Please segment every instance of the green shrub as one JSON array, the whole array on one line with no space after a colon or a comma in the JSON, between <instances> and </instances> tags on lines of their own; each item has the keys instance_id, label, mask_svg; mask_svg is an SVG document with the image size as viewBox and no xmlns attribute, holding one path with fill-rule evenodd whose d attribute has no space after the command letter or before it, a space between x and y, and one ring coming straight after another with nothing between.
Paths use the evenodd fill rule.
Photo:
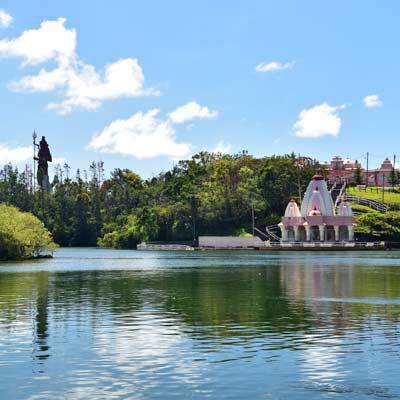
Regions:
<instances>
[{"instance_id":1,"label":"green shrub","mask_svg":"<svg viewBox=\"0 0 400 400\"><path fill-rule=\"evenodd\" d=\"M29 213L19 211L17 208L0 203L0 259L4 260L25 259L39 256L43 253L53 251L56 247L49 232L38 218Z\"/></svg>"},{"instance_id":2,"label":"green shrub","mask_svg":"<svg viewBox=\"0 0 400 400\"><path fill-rule=\"evenodd\" d=\"M363 212L364 213L371 212L375 211L375 210L367 206L359 204L352 202L350 204L353 211Z\"/></svg>"},{"instance_id":3,"label":"green shrub","mask_svg":"<svg viewBox=\"0 0 400 400\"><path fill-rule=\"evenodd\" d=\"M379 236L383 239L393 241L400 241L400 212L395 211L391 211L384 214L380 213L376 211L372 211L362 215L355 219L357 223L356 232Z\"/></svg>"}]
</instances>

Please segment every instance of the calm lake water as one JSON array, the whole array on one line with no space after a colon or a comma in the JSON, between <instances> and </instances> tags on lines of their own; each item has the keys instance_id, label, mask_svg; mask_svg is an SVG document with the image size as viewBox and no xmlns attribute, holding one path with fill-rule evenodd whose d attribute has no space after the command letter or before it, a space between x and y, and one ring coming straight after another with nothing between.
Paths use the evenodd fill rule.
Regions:
<instances>
[{"instance_id":1,"label":"calm lake water","mask_svg":"<svg viewBox=\"0 0 400 400\"><path fill-rule=\"evenodd\" d=\"M0 399L7 399L205 399L373 399L400 398L400 252L284 253L240 252L148 252L93 249L59 249L54 259L16 263L0 263Z\"/></svg>"}]
</instances>

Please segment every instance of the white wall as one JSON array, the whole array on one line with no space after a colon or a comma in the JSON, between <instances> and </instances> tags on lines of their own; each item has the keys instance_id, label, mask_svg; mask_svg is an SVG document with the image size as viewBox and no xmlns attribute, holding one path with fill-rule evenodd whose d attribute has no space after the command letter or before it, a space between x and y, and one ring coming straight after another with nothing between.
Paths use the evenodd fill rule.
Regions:
<instances>
[{"instance_id":1,"label":"white wall","mask_svg":"<svg viewBox=\"0 0 400 400\"><path fill-rule=\"evenodd\" d=\"M264 242L258 237L244 237L222 236L199 236L199 247L222 248L248 248L264 246Z\"/></svg>"}]
</instances>

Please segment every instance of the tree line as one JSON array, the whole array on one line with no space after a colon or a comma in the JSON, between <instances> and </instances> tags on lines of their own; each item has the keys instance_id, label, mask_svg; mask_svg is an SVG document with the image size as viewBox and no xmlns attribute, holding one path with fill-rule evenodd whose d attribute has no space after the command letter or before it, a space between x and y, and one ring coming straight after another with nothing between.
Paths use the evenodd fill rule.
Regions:
<instances>
[{"instance_id":1,"label":"tree line","mask_svg":"<svg viewBox=\"0 0 400 400\"><path fill-rule=\"evenodd\" d=\"M8 164L0 171L0 201L17 207L21 210L31 212L40 219L52 234L55 242L62 246L102 246L120 248L134 248L140 241L193 241L200 235L236 235L244 231L252 225L252 210L256 226L262 228L279 220L290 197L299 200L313 174L320 166L317 161L304 157L299 157L294 154L257 158L245 152L233 155L226 155L202 152L178 163L170 170L149 179L143 179L131 170L117 168L105 179L103 163L91 163L88 173L77 170L73 175L68 165L56 169L50 193L32 189L32 178L27 170L21 171Z\"/></svg>"}]
</instances>

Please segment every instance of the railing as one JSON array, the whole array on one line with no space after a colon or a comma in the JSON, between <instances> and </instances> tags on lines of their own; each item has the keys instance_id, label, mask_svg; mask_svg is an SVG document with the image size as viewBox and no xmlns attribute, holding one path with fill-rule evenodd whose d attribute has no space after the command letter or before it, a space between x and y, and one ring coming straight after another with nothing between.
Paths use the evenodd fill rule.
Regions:
<instances>
[{"instance_id":1,"label":"railing","mask_svg":"<svg viewBox=\"0 0 400 400\"><path fill-rule=\"evenodd\" d=\"M340 190L339 194L336 198L335 200L334 209L336 210L338 206L341 201L342 197L346 187L346 182L344 182Z\"/></svg>"},{"instance_id":2,"label":"railing","mask_svg":"<svg viewBox=\"0 0 400 400\"><path fill-rule=\"evenodd\" d=\"M301 247L306 248L331 248L329 247L336 248L340 247L349 248L381 248L385 246L383 242L286 242L274 243L270 243L266 245L266 247L283 248L291 248L289 247L297 248Z\"/></svg>"},{"instance_id":3,"label":"railing","mask_svg":"<svg viewBox=\"0 0 400 400\"><path fill-rule=\"evenodd\" d=\"M271 225L266 227L266 232L268 236L268 239L274 240L275 241L280 242L281 238L274 233L275 230L276 232L279 228L277 224L273 225Z\"/></svg>"},{"instance_id":4,"label":"railing","mask_svg":"<svg viewBox=\"0 0 400 400\"><path fill-rule=\"evenodd\" d=\"M330 189L329 191L332 195L333 190L336 188L337 182L334 182L334 183Z\"/></svg>"},{"instance_id":5,"label":"railing","mask_svg":"<svg viewBox=\"0 0 400 400\"><path fill-rule=\"evenodd\" d=\"M259 229L255 227L254 226L254 231L258 233L258 235L260 235L264 241L266 238L266 240L270 240L270 237L265 233Z\"/></svg>"},{"instance_id":6,"label":"railing","mask_svg":"<svg viewBox=\"0 0 400 400\"><path fill-rule=\"evenodd\" d=\"M365 205L369 207L382 213L386 213L390 208L388 205L382 202L365 198L357 196L353 196L349 195L346 194L346 200L357 203L358 204Z\"/></svg>"},{"instance_id":7,"label":"railing","mask_svg":"<svg viewBox=\"0 0 400 400\"><path fill-rule=\"evenodd\" d=\"M360 216L365 214L367 212L359 211L354 211L353 209L353 215L356 216Z\"/></svg>"}]
</instances>

